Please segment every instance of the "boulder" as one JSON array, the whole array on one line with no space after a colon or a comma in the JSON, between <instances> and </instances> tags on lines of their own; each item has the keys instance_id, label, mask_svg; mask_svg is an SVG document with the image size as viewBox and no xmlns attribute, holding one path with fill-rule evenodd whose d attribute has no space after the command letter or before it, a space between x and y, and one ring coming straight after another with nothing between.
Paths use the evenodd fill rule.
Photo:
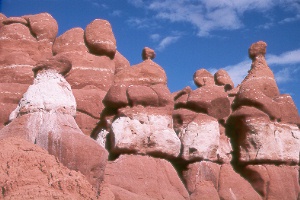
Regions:
<instances>
[{"instance_id":1,"label":"boulder","mask_svg":"<svg viewBox=\"0 0 300 200\"><path fill-rule=\"evenodd\" d=\"M154 59L156 55L154 50L148 47L144 47L143 51L142 52L142 59L145 60L149 59L153 60Z\"/></svg>"},{"instance_id":2,"label":"boulder","mask_svg":"<svg viewBox=\"0 0 300 200\"><path fill-rule=\"evenodd\" d=\"M81 173L67 168L63 165L53 156L48 154L48 152L38 146L19 138L10 137L5 139L0 139L0 156L1 154L0 165L1 169L0 174L0 186L2 189L2 193L1 197L4 199L97 199L97 192Z\"/></svg>"},{"instance_id":3,"label":"boulder","mask_svg":"<svg viewBox=\"0 0 300 200\"><path fill-rule=\"evenodd\" d=\"M109 161L105 170L105 180L110 186L111 191L115 194L116 199L142 199L146 200L155 199L189 199L189 195L180 179L172 165L168 161L161 159L151 157L147 156L133 155L121 155L117 160L113 161Z\"/></svg>"},{"instance_id":4,"label":"boulder","mask_svg":"<svg viewBox=\"0 0 300 200\"><path fill-rule=\"evenodd\" d=\"M225 70L221 69L217 71L214 75L215 84L220 86L224 86L225 91L226 91L230 90L234 88L234 84L231 78L227 72Z\"/></svg>"},{"instance_id":5,"label":"boulder","mask_svg":"<svg viewBox=\"0 0 300 200\"><path fill-rule=\"evenodd\" d=\"M227 94L224 90L223 87L212 85L208 86L205 86L198 88L190 93L188 97L186 107L192 110L199 112L205 113L217 119L221 119L225 118L229 116L231 112L230 101L227 96Z\"/></svg>"},{"instance_id":6,"label":"boulder","mask_svg":"<svg viewBox=\"0 0 300 200\"><path fill-rule=\"evenodd\" d=\"M214 82L214 78L212 74L205 69L200 69L198 70L194 73L193 78L195 85L198 87L213 85L215 84Z\"/></svg>"},{"instance_id":7,"label":"boulder","mask_svg":"<svg viewBox=\"0 0 300 200\"><path fill-rule=\"evenodd\" d=\"M97 55L104 55L109 57L113 59L115 55L116 51L116 40L113 33L112 28L110 24L107 20L99 19L97 19L88 24L85 30L85 37L86 43L88 47L91 52Z\"/></svg>"},{"instance_id":8,"label":"boulder","mask_svg":"<svg viewBox=\"0 0 300 200\"><path fill-rule=\"evenodd\" d=\"M48 13L41 13L34 15L28 15L23 17L28 20L30 29L33 35L36 37L37 41L40 41L45 40L49 42L53 43L55 39L58 32L58 25L55 19Z\"/></svg>"},{"instance_id":9,"label":"boulder","mask_svg":"<svg viewBox=\"0 0 300 200\"><path fill-rule=\"evenodd\" d=\"M126 69L130 67L130 64L128 60L118 51L117 50L114 58L114 60L113 58L115 65L115 74L116 74L120 71L124 69Z\"/></svg>"},{"instance_id":10,"label":"boulder","mask_svg":"<svg viewBox=\"0 0 300 200\"><path fill-rule=\"evenodd\" d=\"M24 18L20 17L11 17L4 19L2 22L2 24L7 25L15 23L19 23L24 25L27 26L28 24L28 23Z\"/></svg>"}]
</instances>

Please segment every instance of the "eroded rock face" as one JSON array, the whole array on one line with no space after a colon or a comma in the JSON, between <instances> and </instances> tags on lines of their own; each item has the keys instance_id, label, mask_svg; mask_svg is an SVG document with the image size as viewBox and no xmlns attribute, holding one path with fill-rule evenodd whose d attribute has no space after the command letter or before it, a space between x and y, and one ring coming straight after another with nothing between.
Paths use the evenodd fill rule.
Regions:
<instances>
[{"instance_id":1,"label":"eroded rock face","mask_svg":"<svg viewBox=\"0 0 300 200\"><path fill-rule=\"evenodd\" d=\"M275 122L271 122L266 114L254 108L242 107L233 113L229 122L230 126L233 127L232 138L237 146L236 151L238 151L240 162L261 163L267 162L274 162L290 164L292 163L297 164L299 163L300 142L300 131L297 125L286 124Z\"/></svg>"},{"instance_id":2,"label":"eroded rock face","mask_svg":"<svg viewBox=\"0 0 300 200\"><path fill-rule=\"evenodd\" d=\"M2 189L2 193L1 197L4 199L51 199L55 198L60 199L97 199L97 192L81 173L68 169L63 165L53 156L48 154L48 152L41 148L23 139L10 137L10 138L0 140L0 153L1 157L0 162L0 186Z\"/></svg>"},{"instance_id":3,"label":"eroded rock face","mask_svg":"<svg viewBox=\"0 0 300 200\"><path fill-rule=\"evenodd\" d=\"M105 181L110 185L109 187L114 194L117 199L178 199L189 199L188 193L185 188L171 164L167 161L162 159L154 158L148 156L130 155L121 155L117 160L109 162L106 168L105 173Z\"/></svg>"},{"instance_id":4,"label":"eroded rock face","mask_svg":"<svg viewBox=\"0 0 300 200\"><path fill-rule=\"evenodd\" d=\"M86 176L89 182L98 190L100 184L103 179L103 174L107 158L107 151L93 140L85 136L76 124L74 117L76 113L76 102L70 86L64 78L59 72L65 72L57 65L52 65L53 61L43 62L43 65L37 65L36 70L36 76L34 82L23 96L18 106L10 116L12 122L5 127L0 132L0 138L5 138L13 136L22 138L28 141L38 145L46 150L66 166L71 169L79 171ZM66 66L62 63L61 67ZM55 66L55 68L50 67Z\"/></svg>"}]
</instances>

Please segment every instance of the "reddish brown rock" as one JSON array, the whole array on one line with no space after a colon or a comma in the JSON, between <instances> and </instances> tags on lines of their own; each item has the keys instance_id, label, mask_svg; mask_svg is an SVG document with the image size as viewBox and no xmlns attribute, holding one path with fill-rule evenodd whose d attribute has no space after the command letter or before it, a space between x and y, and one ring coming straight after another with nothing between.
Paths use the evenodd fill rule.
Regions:
<instances>
[{"instance_id":1,"label":"reddish brown rock","mask_svg":"<svg viewBox=\"0 0 300 200\"><path fill-rule=\"evenodd\" d=\"M126 69L130 67L130 64L128 60L118 51L117 50L114 58L115 59L113 59L115 63L115 74L116 74L120 71L124 69Z\"/></svg>"},{"instance_id":2,"label":"reddish brown rock","mask_svg":"<svg viewBox=\"0 0 300 200\"><path fill-rule=\"evenodd\" d=\"M117 160L109 162L105 170L105 180L110 186L111 191L113 192L117 199L185 199L189 199L189 195L174 169L171 164L167 161L162 159L154 158L146 156L128 155L121 155Z\"/></svg>"},{"instance_id":3,"label":"reddish brown rock","mask_svg":"<svg viewBox=\"0 0 300 200\"><path fill-rule=\"evenodd\" d=\"M40 14L24 16L24 18L28 20L31 31L38 41L42 41L44 40L52 43L55 39L58 32L58 25L55 19L48 13L40 13Z\"/></svg>"},{"instance_id":4,"label":"reddish brown rock","mask_svg":"<svg viewBox=\"0 0 300 200\"><path fill-rule=\"evenodd\" d=\"M0 186L2 189L2 193L1 197L4 199L83 199L96 199L97 195L96 191L81 173L69 169L64 166L53 156L48 154L48 152L41 148L25 140L11 137L9 138L0 140L0 147L1 145L0 153L1 157L0 162Z\"/></svg>"},{"instance_id":5,"label":"reddish brown rock","mask_svg":"<svg viewBox=\"0 0 300 200\"><path fill-rule=\"evenodd\" d=\"M282 165L278 166L272 165L268 165L249 165L245 167L242 173L245 178L249 180L255 190L265 199L297 199L300 193L299 180L299 166L286 166Z\"/></svg>"},{"instance_id":6,"label":"reddish brown rock","mask_svg":"<svg viewBox=\"0 0 300 200\"><path fill-rule=\"evenodd\" d=\"M216 84L214 82L214 78L212 74L205 69L201 69L197 70L194 74L193 79L196 86L199 87L212 85Z\"/></svg>"},{"instance_id":7,"label":"reddish brown rock","mask_svg":"<svg viewBox=\"0 0 300 200\"><path fill-rule=\"evenodd\" d=\"M111 86L109 90L103 100L104 105L107 107L114 108L114 109L122 107L124 107L129 104L129 102L127 96L127 85L121 84L116 84L112 86Z\"/></svg>"},{"instance_id":8,"label":"reddish brown rock","mask_svg":"<svg viewBox=\"0 0 300 200\"><path fill-rule=\"evenodd\" d=\"M141 63L131 67L116 74L114 82L118 84L122 84L147 85L162 84L166 85L167 83L167 79L166 74L162 67L161 67L157 64L151 60L147 59L149 60L146 60Z\"/></svg>"},{"instance_id":9,"label":"reddish brown rock","mask_svg":"<svg viewBox=\"0 0 300 200\"><path fill-rule=\"evenodd\" d=\"M275 99L273 100L278 103L277 104L279 107L281 115L280 119L278 121L282 122L283 123L288 123L300 125L300 119L297 108L291 96L286 94L273 98Z\"/></svg>"},{"instance_id":10,"label":"reddish brown rock","mask_svg":"<svg viewBox=\"0 0 300 200\"><path fill-rule=\"evenodd\" d=\"M268 116L263 112L253 107L242 107L231 114L227 122L228 129L227 131L233 142L234 146L234 150L238 156L239 162L248 163L258 163L273 162L291 164L299 164L300 140L300 130L296 125L279 123L270 121Z\"/></svg>"},{"instance_id":11,"label":"reddish brown rock","mask_svg":"<svg viewBox=\"0 0 300 200\"><path fill-rule=\"evenodd\" d=\"M183 178L186 183L187 190L191 193L193 193L201 188L202 188L201 183L204 183L204 186L208 186L207 182L211 183L213 188L217 191L219 187L219 177L220 169L221 165L211 162L206 161L202 161L200 162L196 162L188 165L187 169L183 171Z\"/></svg>"},{"instance_id":12,"label":"reddish brown rock","mask_svg":"<svg viewBox=\"0 0 300 200\"><path fill-rule=\"evenodd\" d=\"M132 107L133 106L141 105L144 106L153 106L157 107L159 105L158 96L156 92L152 89L150 87L144 86L134 85L130 85L127 89L127 94L129 101Z\"/></svg>"},{"instance_id":13,"label":"reddish brown rock","mask_svg":"<svg viewBox=\"0 0 300 200\"><path fill-rule=\"evenodd\" d=\"M272 99L280 94L273 73L267 64L264 56L266 52L266 43L259 41L259 42L252 44L249 50L249 56L252 60L251 70L248 73L248 74L241 84L239 91L234 102L234 109L238 108L238 107L243 105L254 106L268 114L270 118L275 120L280 119L281 115L279 107L277 103Z\"/></svg>"},{"instance_id":14,"label":"reddish brown rock","mask_svg":"<svg viewBox=\"0 0 300 200\"><path fill-rule=\"evenodd\" d=\"M234 88L234 84L229 75L225 70L221 69L217 71L214 75L215 84L220 86L224 86L225 91L226 91L230 90Z\"/></svg>"},{"instance_id":15,"label":"reddish brown rock","mask_svg":"<svg viewBox=\"0 0 300 200\"><path fill-rule=\"evenodd\" d=\"M97 19L88 24L85 30L85 39L88 47L91 52L98 55L105 55L111 58L114 58L116 51L116 41L113 33L112 28L109 22L105 20L99 19Z\"/></svg>"},{"instance_id":16,"label":"reddish brown rock","mask_svg":"<svg viewBox=\"0 0 300 200\"><path fill-rule=\"evenodd\" d=\"M84 39L84 30L81 28L74 28L67 31L55 39L55 41L53 45L53 54L55 55L60 53L71 52L75 51L76 52L88 52L88 49L85 44Z\"/></svg>"},{"instance_id":17,"label":"reddish brown rock","mask_svg":"<svg viewBox=\"0 0 300 200\"><path fill-rule=\"evenodd\" d=\"M103 177L104 168L106 164L107 156L107 151L93 140L83 134L77 125L74 118L76 111L76 104L75 99L72 93L71 88L62 75L55 70L49 69L45 66L43 70L38 71L33 84L28 89L21 100L17 108L11 113L10 118L12 122L0 130L0 138L5 138L13 136L22 138L38 145L47 150L66 166L71 169L79 171L86 176L88 181L98 190Z\"/></svg>"},{"instance_id":18,"label":"reddish brown rock","mask_svg":"<svg viewBox=\"0 0 300 200\"><path fill-rule=\"evenodd\" d=\"M230 115L231 110L230 106L230 102L227 96L227 95L226 91L225 93L223 87L212 85L211 86L207 86L201 87L191 92L187 100L187 108L199 112L207 113L209 115L216 118L217 119L221 119L226 117Z\"/></svg>"},{"instance_id":19,"label":"reddish brown rock","mask_svg":"<svg viewBox=\"0 0 300 200\"><path fill-rule=\"evenodd\" d=\"M5 14L0 13L0 28L4 26L4 24L2 22L6 19L8 18L4 15Z\"/></svg>"},{"instance_id":20,"label":"reddish brown rock","mask_svg":"<svg viewBox=\"0 0 300 200\"><path fill-rule=\"evenodd\" d=\"M256 199L261 200L262 198L252 187L250 183L248 182L233 170L232 166L228 164L223 164L220 169L219 180L219 188L218 192L220 197L220 199L245 199L254 200Z\"/></svg>"},{"instance_id":21,"label":"reddish brown rock","mask_svg":"<svg viewBox=\"0 0 300 200\"><path fill-rule=\"evenodd\" d=\"M5 25L7 25L15 23L19 23L24 25L28 25L28 23L24 18L20 17L10 17L5 19L1 22Z\"/></svg>"},{"instance_id":22,"label":"reddish brown rock","mask_svg":"<svg viewBox=\"0 0 300 200\"><path fill-rule=\"evenodd\" d=\"M58 73L62 75L65 75L71 70L72 66L71 62L66 58L64 57L58 57L57 55L57 57L45 60L39 61L36 65L32 70L36 76L39 71L46 70L54 70Z\"/></svg>"},{"instance_id":23,"label":"reddish brown rock","mask_svg":"<svg viewBox=\"0 0 300 200\"><path fill-rule=\"evenodd\" d=\"M154 91L157 94L158 98L158 105L161 107L168 106L173 108L174 104L174 101L170 92L170 91L166 85L161 84L158 84L150 86Z\"/></svg>"},{"instance_id":24,"label":"reddish brown rock","mask_svg":"<svg viewBox=\"0 0 300 200\"><path fill-rule=\"evenodd\" d=\"M145 60L149 59L153 60L154 59L156 55L153 49L152 49L148 47L144 47L143 51L142 52L142 59Z\"/></svg>"}]
</instances>

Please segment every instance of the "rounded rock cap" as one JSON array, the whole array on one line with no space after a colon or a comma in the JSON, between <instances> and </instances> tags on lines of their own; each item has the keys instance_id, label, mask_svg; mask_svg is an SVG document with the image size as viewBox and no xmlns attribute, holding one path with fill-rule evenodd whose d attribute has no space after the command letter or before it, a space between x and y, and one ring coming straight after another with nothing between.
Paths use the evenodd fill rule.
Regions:
<instances>
[{"instance_id":1,"label":"rounded rock cap","mask_svg":"<svg viewBox=\"0 0 300 200\"><path fill-rule=\"evenodd\" d=\"M207 85L213 85L215 84L214 80L214 76L209 72L205 69L200 69L198 70L194 73L193 78L194 82L197 87L201 87Z\"/></svg>"},{"instance_id":2,"label":"rounded rock cap","mask_svg":"<svg viewBox=\"0 0 300 200\"><path fill-rule=\"evenodd\" d=\"M39 61L36 65L32 70L33 70L35 76L36 76L38 72L42 70L46 70L53 69L57 71L57 73L62 74L60 75L65 75L70 71L72 67L72 63L66 58L62 56L60 57L56 57L45 60Z\"/></svg>"},{"instance_id":3,"label":"rounded rock cap","mask_svg":"<svg viewBox=\"0 0 300 200\"><path fill-rule=\"evenodd\" d=\"M143 51L142 52L142 59L145 60L149 59L153 60L156 56L156 54L154 50L148 47L144 47Z\"/></svg>"},{"instance_id":4,"label":"rounded rock cap","mask_svg":"<svg viewBox=\"0 0 300 200\"><path fill-rule=\"evenodd\" d=\"M256 57L260 55L265 56L266 52L267 43L266 45L266 43L262 41L257 41L259 42L253 43L250 47L248 51L249 55L249 56L252 60L256 58Z\"/></svg>"}]
</instances>

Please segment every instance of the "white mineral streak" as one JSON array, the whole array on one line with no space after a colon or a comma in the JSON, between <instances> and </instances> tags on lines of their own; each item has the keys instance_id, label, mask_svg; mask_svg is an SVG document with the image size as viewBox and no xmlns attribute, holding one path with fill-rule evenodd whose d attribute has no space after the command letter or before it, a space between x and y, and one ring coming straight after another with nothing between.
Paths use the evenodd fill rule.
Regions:
<instances>
[{"instance_id":1,"label":"white mineral streak","mask_svg":"<svg viewBox=\"0 0 300 200\"><path fill-rule=\"evenodd\" d=\"M219 123L215 120L213 121L206 121L202 123L191 122L191 123L179 133L179 137L182 143L183 147L183 151L182 155L183 159L187 160L202 159L214 161L218 160L217 159L217 153L219 146L220 136Z\"/></svg>"},{"instance_id":2,"label":"white mineral streak","mask_svg":"<svg viewBox=\"0 0 300 200\"><path fill-rule=\"evenodd\" d=\"M34 80L34 84L29 87L27 91L23 96L18 106L11 114L9 119L12 120L20 115L36 112L52 112L69 114L75 117L76 111L76 102L72 92L69 83L65 80L63 76L59 74L54 70L48 70L42 73L38 73L37 77Z\"/></svg>"},{"instance_id":3,"label":"white mineral streak","mask_svg":"<svg viewBox=\"0 0 300 200\"><path fill-rule=\"evenodd\" d=\"M256 120L247 120L246 123L247 128L248 131L244 133L245 137L244 141L240 141L240 160L244 162L252 161L267 161L265 160L291 163L289 162L299 163L300 141L300 132L299 128L295 125L289 124L285 124L269 122L269 123L264 122L260 122Z\"/></svg>"},{"instance_id":4,"label":"white mineral streak","mask_svg":"<svg viewBox=\"0 0 300 200\"><path fill-rule=\"evenodd\" d=\"M169 116L155 115L139 114L132 117L132 119L128 117L120 117L115 120L112 124L112 130L114 138L113 149L120 152L125 151L131 151L142 154L148 154L155 153L175 157L179 156L181 144L180 141L172 127L172 118Z\"/></svg>"}]
</instances>

